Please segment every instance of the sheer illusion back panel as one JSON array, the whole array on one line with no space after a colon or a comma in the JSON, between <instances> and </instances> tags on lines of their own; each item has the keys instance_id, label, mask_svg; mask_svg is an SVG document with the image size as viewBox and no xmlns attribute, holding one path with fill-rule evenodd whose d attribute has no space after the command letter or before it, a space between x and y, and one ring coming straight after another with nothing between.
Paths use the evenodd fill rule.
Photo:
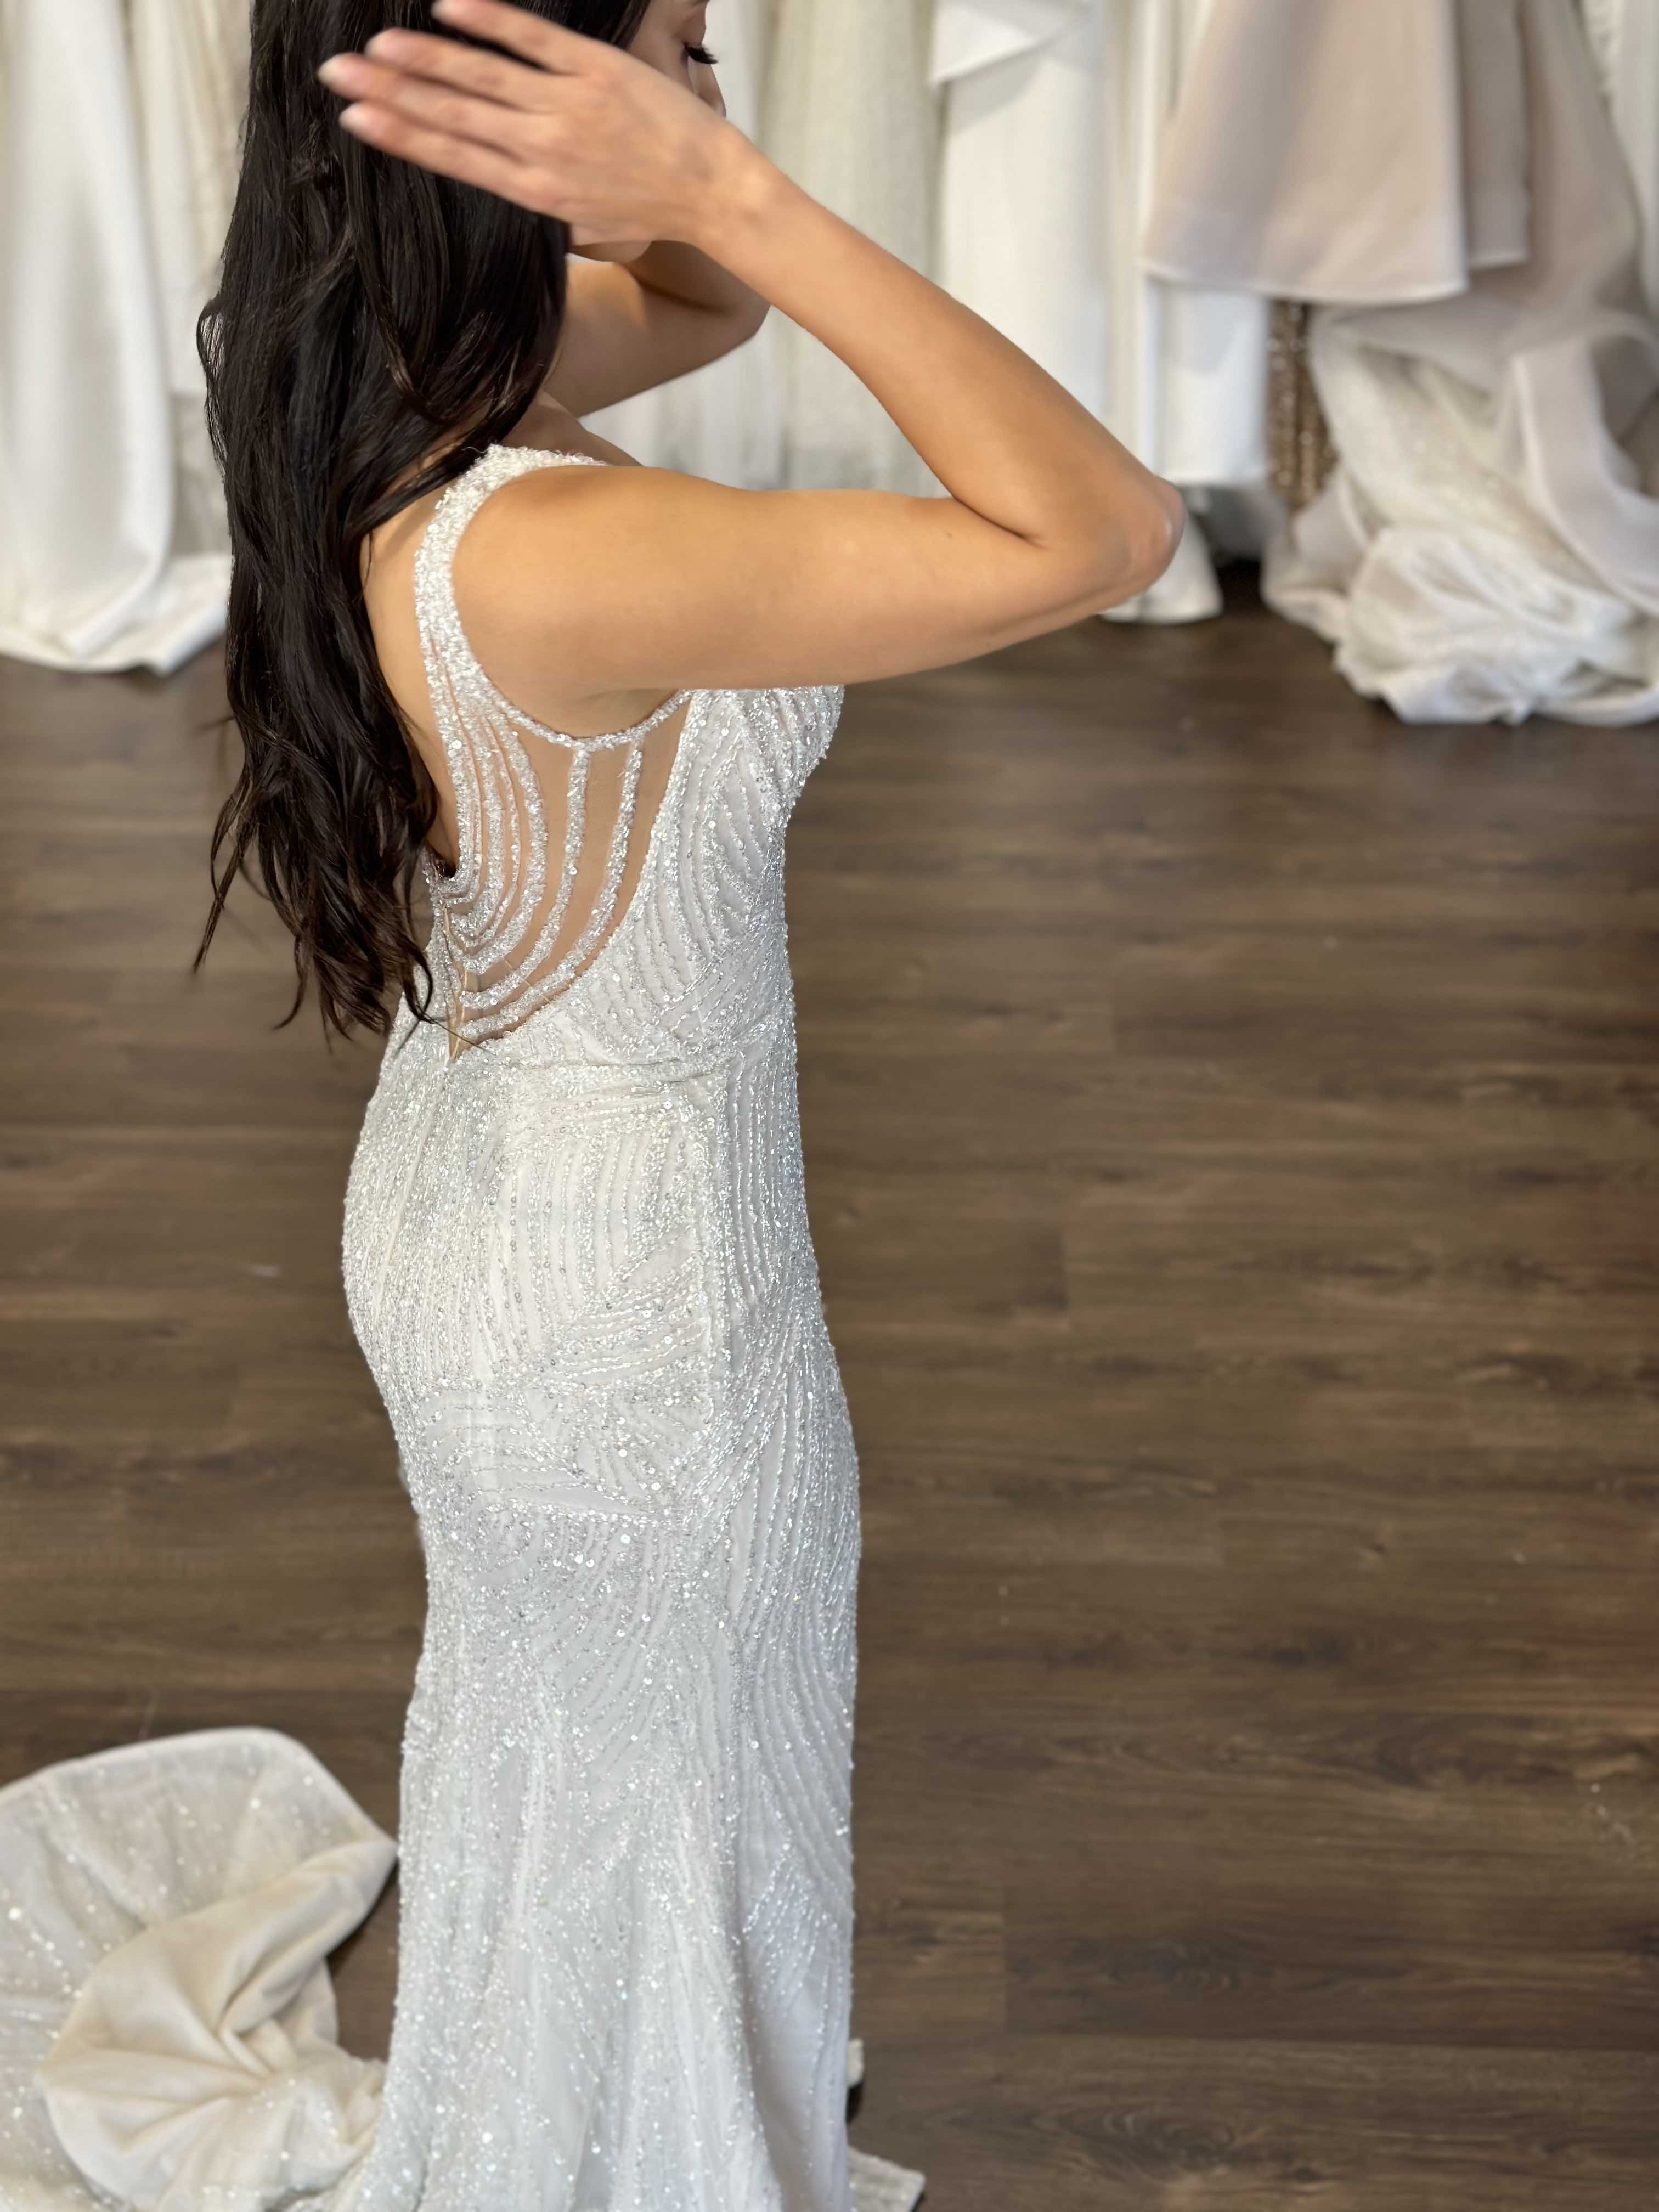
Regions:
<instances>
[{"instance_id":1,"label":"sheer illusion back panel","mask_svg":"<svg viewBox=\"0 0 1659 2212\"><path fill-rule=\"evenodd\" d=\"M556 465L610 465L591 455L496 446L442 495L422 537L414 568L417 622L431 709L453 787L457 848L454 870L446 873L428 849L422 860L450 986L451 1053L511 1030L560 994L597 957L621 922L641 878L652 836L672 783L690 690L677 692L640 723L589 737L551 729L507 699L481 666L462 626L455 597L453 566L463 532L494 491L532 470ZM665 775L652 738L672 753Z\"/></svg>"}]
</instances>

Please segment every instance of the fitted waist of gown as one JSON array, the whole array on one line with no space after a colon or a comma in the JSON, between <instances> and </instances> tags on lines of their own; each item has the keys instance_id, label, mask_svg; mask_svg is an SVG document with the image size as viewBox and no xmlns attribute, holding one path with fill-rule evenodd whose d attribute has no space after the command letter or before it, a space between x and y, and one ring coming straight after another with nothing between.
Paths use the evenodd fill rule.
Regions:
<instances>
[{"instance_id":1,"label":"fitted waist of gown","mask_svg":"<svg viewBox=\"0 0 1659 2212\"><path fill-rule=\"evenodd\" d=\"M794 1011L792 998L786 994L758 1015L678 1047L672 1038L644 1040L625 1057L606 1058L594 1053L586 1040L552 1018L562 1012L556 1001L500 1036L467 1045L453 1058L441 1018L427 1027L425 1047L447 1074L471 1081L532 1073L555 1092L574 1097L647 1097L668 1088L721 1076L739 1066L786 1050L793 1057ZM391 1040L392 1063L409 1033L423 1026L404 1014Z\"/></svg>"},{"instance_id":2,"label":"fitted waist of gown","mask_svg":"<svg viewBox=\"0 0 1659 2212\"><path fill-rule=\"evenodd\" d=\"M556 1374L565 1398L619 1423L611 1386L621 1370L629 1401L660 1399L678 1427L689 1405L717 1391L719 1374L774 1362L804 1314L815 1358L822 1315L805 1202L795 1096L793 1006L787 992L751 1020L702 1027L687 1048L613 1060L574 1056L599 1039L550 1022L449 1055L449 1036L440 1023L392 1042L348 1187L345 1277L353 1322L413 1465L436 1397L534 1385L539 1398Z\"/></svg>"}]
</instances>

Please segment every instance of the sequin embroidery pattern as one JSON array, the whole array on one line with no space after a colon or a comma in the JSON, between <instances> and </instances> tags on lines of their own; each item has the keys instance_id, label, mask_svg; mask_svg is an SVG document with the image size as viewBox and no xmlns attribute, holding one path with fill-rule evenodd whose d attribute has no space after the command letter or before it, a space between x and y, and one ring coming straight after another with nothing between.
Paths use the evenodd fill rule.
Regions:
<instances>
[{"instance_id":1,"label":"sequin embroidery pattern","mask_svg":"<svg viewBox=\"0 0 1659 2212\"><path fill-rule=\"evenodd\" d=\"M456 611L450 568L462 531L491 491L526 469L587 458L496 447L444 495L419 554L416 594L429 684L457 796L458 863L453 878L433 868L432 963L447 1028L400 1011L364 1121L347 1188L343 1261L351 1320L390 1414L425 1554L429 1611L403 1748L399 1983L380 2127L351 2194L352 2212L836 2212L913 2201L883 2162L849 2155L845 2130L852 1913L849 1802L859 1526L855 1452L821 1302L803 1186L781 866L787 817L839 718L841 687L681 693L634 729L587 740L544 730L501 698L472 655ZM617 897L646 734L679 711L681 732L632 897ZM607 748L625 754L607 822L585 804L593 762ZM586 837L603 841L590 912L572 904Z\"/></svg>"}]
</instances>

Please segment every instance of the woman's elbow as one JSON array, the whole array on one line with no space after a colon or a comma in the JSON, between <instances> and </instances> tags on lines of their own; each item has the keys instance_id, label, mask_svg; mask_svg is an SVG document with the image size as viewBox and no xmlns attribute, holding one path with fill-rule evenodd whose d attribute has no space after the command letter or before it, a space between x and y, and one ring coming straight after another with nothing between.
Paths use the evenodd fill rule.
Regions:
<instances>
[{"instance_id":1,"label":"woman's elbow","mask_svg":"<svg viewBox=\"0 0 1659 2212\"><path fill-rule=\"evenodd\" d=\"M1158 477L1150 477L1131 506L1120 506L1114 515L1106 557L1094 578L1094 605L1102 611L1139 597L1154 585L1173 562L1187 524L1187 507L1178 488Z\"/></svg>"},{"instance_id":2,"label":"woman's elbow","mask_svg":"<svg viewBox=\"0 0 1659 2212\"><path fill-rule=\"evenodd\" d=\"M763 327L772 311L770 302L757 295L753 302L732 312L720 355L733 351L756 337Z\"/></svg>"},{"instance_id":3,"label":"woman's elbow","mask_svg":"<svg viewBox=\"0 0 1659 2212\"><path fill-rule=\"evenodd\" d=\"M1188 524L1188 509L1179 488L1160 478L1152 478L1148 487L1149 496L1145 507L1126 528L1124 554L1127 578L1121 592L1123 599L1133 598L1151 588L1165 573L1176 557Z\"/></svg>"}]
</instances>

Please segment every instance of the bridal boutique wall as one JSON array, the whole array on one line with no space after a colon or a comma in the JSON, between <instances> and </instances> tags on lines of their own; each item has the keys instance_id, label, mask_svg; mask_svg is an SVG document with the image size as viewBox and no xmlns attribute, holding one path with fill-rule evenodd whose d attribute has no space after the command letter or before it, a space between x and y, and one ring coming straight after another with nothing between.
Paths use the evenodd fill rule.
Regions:
<instances>
[{"instance_id":1,"label":"bridal boutique wall","mask_svg":"<svg viewBox=\"0 0 1659 2212\"><path fill-rule=\"evenodd\" d=\"M737 0L720 22L721 73L729 111L805 188L1002 328L1163 472L1192 489L1200 506L1209 485L1257 486L1265 479L1266 307L1252 297L1175 292L1144 278L1136 257L1160 151L1209 0ZM808 332L770 324L750 358L726 363L590 418L599 432L655 465L694 467L752 484L860 484L936 495L945 489L851 373ZM1219 611L1220 599L1201 536L1193 532L1172 574L1119 618L1181 619Z\"/></svg>"},{"instance_id":2,"label":"bridal boutique wall","mask_svg":"<svg viewBox=\"0 0 1659 2212\"><path fill-rule=\"evenodd\" d=\"M193 323L208 294L232 195L246 66L246 0L9 0L0 16L0 95L5 100L0 238L0 651L64 667L173 669L219 632L228 575L224 520L204 428ZM723 0L718 39L722 90L732 118L816 194L916 266L931 259L935 133L925 52L932 0ZM695 376L593 415L592 427L642 459L749 485L860 483L936 494L943 489L852 373L808 333L774 318L752 344Z\"/></svg>"},{"instance_id":3,"label":"bridal boutique wall","mask_svg":"<svg viewBox=\"0 0 1659 2212\"><path fill-rule=\"evenodd\" d=\"M1644 219L1643 267L1648 304L1659 313L1659 11L1650 0L1582 0L1583 14L1604 94L1627 156Z\"/></svg>"},{"instance_id":4,"label":"bridal boutique wall","mask_svg":"<svg viewBox=\"0 0 1659 2212\"><path fill-rule=\"evenodd\" d=\"M596 432L650 465L678 468L729 483L757 488L778 481L783 468L780 319L769 316L755 339L721 362L586 417ZM719 56L718 74L728 115L746 135L759 138L763 89L770 49L771 0L729 0L713 49Z\"/></svg>"}]
</instances>

